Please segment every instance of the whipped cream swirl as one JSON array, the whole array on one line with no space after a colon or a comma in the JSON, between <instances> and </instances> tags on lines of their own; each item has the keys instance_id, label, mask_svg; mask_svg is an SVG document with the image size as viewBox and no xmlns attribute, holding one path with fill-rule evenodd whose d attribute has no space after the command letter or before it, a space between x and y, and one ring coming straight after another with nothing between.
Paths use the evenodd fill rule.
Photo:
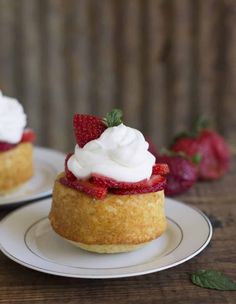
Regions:
<instances>
[{"instance_id":1,"label":"whipped cream swirl","mask_svg":"<svg viewBox=\"0 0 236 304\"><path fill-rule=\"evenodd\" d=\"M24 129L26 125L26 116L23 109L22 105L15 99L10 97L4 96L0 90L0 141L8 142L9 143L14 144L18 143L21 139L23 132Z\"/></svg>"},{"instance_id":2,"label":"whipped cream swirl","mask_svg":"<svg viewBox=\"0 0 236 304\"><path fill-rule=\"evenodd\" d=\"M110 127L105 130L98 139L90 141L82 148L76 145L74 154L70 158L68 161L68 169L78 178L89 178L93 172L108 177L112 178L118 181L131 182L136 182L150 178L152 172L152 168L155 163L155 158L148 150L148 146L149 146L141 132L133 128L128 127L123 124L114 127Z\"/></svg>"}]
</instances>

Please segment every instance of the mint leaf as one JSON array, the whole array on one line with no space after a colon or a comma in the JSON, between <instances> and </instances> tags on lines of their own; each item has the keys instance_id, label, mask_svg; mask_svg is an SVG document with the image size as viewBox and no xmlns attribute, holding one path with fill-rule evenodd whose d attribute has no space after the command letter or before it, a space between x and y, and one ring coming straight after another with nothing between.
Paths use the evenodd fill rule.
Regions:
<instances>
[{"instance_id":1,"label":"mint leaf","mask_svg":"<svg viewBox=\"0 0 236 304\"><path fill-rule=\"evenodd\" d=\"M113 109L111 112L107 113L106 118L105 116L104 121L108 127L111 127L120 125L122 123L122 119L121 119L123 114L121 110L119 109Z\"/></svg>"},{"instance_id":2,"label":"mint leaf","mask_svg":"<svg viewBox=\"0 0 236 304\"><path fill-rule=\"evenodd\" d=\"M191 279L192 283L203 288L214 289L224 291L236 291L236 283L231 279L226 276L222 273L218 271L214 270L199 270L191 275Z\"/></svg>"}]
</instances>

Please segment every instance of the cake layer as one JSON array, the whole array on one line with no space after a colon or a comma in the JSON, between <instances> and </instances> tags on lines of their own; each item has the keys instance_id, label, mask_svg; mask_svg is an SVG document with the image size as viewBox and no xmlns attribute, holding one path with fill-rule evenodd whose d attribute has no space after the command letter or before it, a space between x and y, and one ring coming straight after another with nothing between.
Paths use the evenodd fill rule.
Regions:
<instances>
[{"instance_id":1,"label":"cake layer","mask_svg":"<svg viewBox=\"0 0 236 304\"><path fill-rule=\"evenodd\" d=\"M15 147L9 150L4 152L0 152L0 194L4 194L8 192L13 190L31 178L33 174L33 159L32 161L33 148L32 144L28 142L24 143L20 143Z\"/></svg>"},{"instance_id":2,"label":"cake layer","mask_svg":"<svg viewBox=\"0 0 236 304\"><path fill-rule=\"evenodd\" d=\"M78 243L82 243L81 247L87 245L137 245L151 241L161 235L166 230L166 221L164 209L164 192L162 191L152 193L132 195L120 195L108 194L106 198L102 200L98 200L79 191L65 186L60 183L58 179L64 175L60 175L55 182L53 193L53 201L49 217L52 227L58 234L67 239Z\"/></svg>"}]
</instances>

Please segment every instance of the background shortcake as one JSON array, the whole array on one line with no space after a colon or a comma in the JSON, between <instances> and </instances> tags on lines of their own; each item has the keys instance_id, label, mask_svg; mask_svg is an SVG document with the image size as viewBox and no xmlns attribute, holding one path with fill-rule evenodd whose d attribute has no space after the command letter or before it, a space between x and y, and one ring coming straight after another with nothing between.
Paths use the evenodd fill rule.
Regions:
<instances>
[{"instance_id":1,"label":"background shortcake","mask_svg":"<svg viewBox=\"0 0 236 304\"><path fill-rule=\"evenodd\" d=\"M26 115L21 104L16 99L5 96L0 92L0 196L13 190L31 178L33 174L33 168L32 153L33 147L32 143L35 139L35 135L33 131L29 129L25 129L26 123Z\"/></svg>"}]
</instances>

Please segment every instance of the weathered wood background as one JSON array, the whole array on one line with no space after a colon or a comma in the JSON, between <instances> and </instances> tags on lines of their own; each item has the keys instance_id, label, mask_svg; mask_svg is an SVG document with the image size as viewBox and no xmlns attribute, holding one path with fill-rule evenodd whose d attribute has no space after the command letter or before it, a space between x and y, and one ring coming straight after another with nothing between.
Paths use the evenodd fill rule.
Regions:
<instances>
[{"instance_id":1,"label":"weathered wood background","mask_svg":"<svg viewBox=\"0 0 236 304\"><path fill-rule=\"evenodd\" d=\"M166 145L174 133L190 125L195 116L202 113L211 118L213 125L232 143L236 137L236 0L230 0L64 0L0 0L0 88L7 95L16 96L24 105L29 118L29 126L33 127L38 135L38 144L50 146L62 150L71 150L74 144L72 133L71 119L74 112L90 113L103 115L114 107L119 107L123 109L127 123L142 130L159 146Z\"/></svg>"}]
</instances>

